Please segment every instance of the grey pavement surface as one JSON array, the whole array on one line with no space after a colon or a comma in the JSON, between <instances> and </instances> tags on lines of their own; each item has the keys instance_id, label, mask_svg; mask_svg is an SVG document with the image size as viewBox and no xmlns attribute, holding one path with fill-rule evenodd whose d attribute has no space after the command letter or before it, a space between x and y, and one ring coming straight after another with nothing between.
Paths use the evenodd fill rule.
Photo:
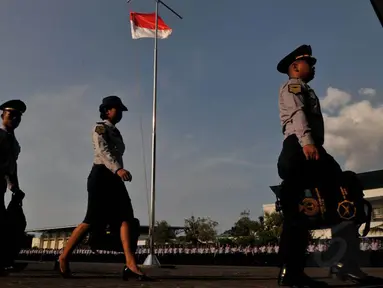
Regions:
<instances>
[{"instance_id":1,"label":"grey pavement surface","mask_svg":"<svg viewBox=\"0 0 383 288\"><path fill-rule=\"evenodd\" d=\"M242 267L212 266L177 266L173 269L167 268L159 268L143 269L146 273L156 279L156 282L149 283L139 282L133 279L128 281L122 281L121 276L122 268L123 264L91 263L71 263L71 269L74 274L73 279L63 279L57 272L53 270L53 262L48 262L42 263L37 262L33 263L29 263L28 267L22 272L12 274L6 277L0 278L0 288L27 288L74 287L78 288L121 287L143 287L180 288L193 287L204 288L219 287L223 288L230 287L251 287L255 288L266 287L277 287L276 282L278 269L273 267ZM354 285L329 278L327 274L327 269L317 268L306 268L307 274L321 280L328 282L333 287L359 287ZM383 276L383 268L369 268L364 270L370 274L376 276Z\"/></svg>"}]
</instances>

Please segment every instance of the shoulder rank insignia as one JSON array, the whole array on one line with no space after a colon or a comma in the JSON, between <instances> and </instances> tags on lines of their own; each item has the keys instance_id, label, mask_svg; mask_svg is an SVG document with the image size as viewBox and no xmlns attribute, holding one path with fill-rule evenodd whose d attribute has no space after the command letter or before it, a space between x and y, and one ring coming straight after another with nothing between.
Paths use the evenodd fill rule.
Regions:
<instances>
[{"instance_id":1,"label":"shoulder rank insignia","mask_svg":"<svg viewBox=\"0 0 383 288\"><path fill-rule=\"evenodd\" d=\"M290 93L297 94L302 92L302 88L300 84L289 84L288 86L288 90Z\"/></svg>"},{"instance_id":2,"label":"shoulder rank insignia","mask_svg":"<svg viewBox=\"0 0 383 288\"><path fill-rule=\"evenodd\" d=\"M95 132L99 134L100 135L105 133L105 127L102 125L97 125L95 129Z\"/></svg>"}]
</instances>

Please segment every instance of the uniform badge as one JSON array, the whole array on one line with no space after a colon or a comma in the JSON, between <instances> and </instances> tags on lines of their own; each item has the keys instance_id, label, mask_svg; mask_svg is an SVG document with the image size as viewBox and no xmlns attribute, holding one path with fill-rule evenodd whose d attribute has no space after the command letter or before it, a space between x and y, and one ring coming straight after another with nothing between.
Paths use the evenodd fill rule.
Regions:
<instances>
[{"instance_id":1,"label":"uniform badge","mask_svg":"<svg viewBox=\"0 0 383 288\"><path fill-rule=\"evenodd\" d=\"M105 127L102 125L98 125L97 127L96 125L95 132L98 133L100 135L105 133Z\"/></svg>"},{"instance_id":2,"label":"uniform badge","mask_svg":"<svg viewBox=\"0 0 383 288\"><path fill-rule=\"evenodd\" d=\"M300 84L289 84L288 86L288 90L290 93L297 94L302 92L302 88Z\"/></svg>"},{"instance_id":3,"label":"uniform badge","mask_svg":"<svg viewBox=\"0 0 383 288\"><path fill-rule=\"evenodd\" d=\"M302 205L299 205L299 211L302 212L302 210L304 214L310 217L317 215L319 212L319 206L317 200L316 200L312 198L306 198L302 200Z\"/></svg>"},{"instance_id":4,"label":"uniform badge","mask_svg":"<svg viewBox=\"0 0 383 288\"><path fill-rule=\"evenodd\" d=\"M341 219L349 220L355 217L356 213L356 208L353 202L346 200L343 201L338 203L338 207L337 211Z\"/></svg>"}]
</instances>

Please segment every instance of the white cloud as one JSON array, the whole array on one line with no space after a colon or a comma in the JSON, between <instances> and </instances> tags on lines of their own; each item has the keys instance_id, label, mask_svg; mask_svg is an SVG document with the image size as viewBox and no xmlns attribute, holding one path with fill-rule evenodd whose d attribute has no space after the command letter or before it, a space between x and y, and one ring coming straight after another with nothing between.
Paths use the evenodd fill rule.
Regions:
<instances>
[{"instance_id":1,"label":"white cloud","mask_svg":"<svg viewBox=\"0 0 383 288\"><path fill-rule=\"evenodd\" d=\"M330 112L334 112L335 110L345 106L345 105L349 103L351 99L351 95L345 92L335 88L330 87L327 89L327 93L325 97L322 101L321 104L322 108L329 111Z\"/></svg>"},{"instance_id":2,"label":"white cloud","mask_svg":"<svg viewBox=\"0 0 383 288\"><path fill-rule=\"evenodd\" d=\"M358 91L360 95L364 96L368 96L372 97L376 95L376 90L371 88L360 88L362 89L358 89L360 90Z\"/></svg>"},{"instance_id":3,"label":"white cloud","mask_svg":"<svg viewBox=\"0 0 383 288\"><path fill-rule=\"evenodd\" d=\"M321 101L328 104L321 106L325 109L335 113L332 116L324 114L326 135L325 136L325 146L329 152L336 156L340 156L345 159L344 168L359 171L363 171L377 169L381 169L383 165L383 107L380 105L373 105L370 101L366 100L350 103L351 99L351 95L338 89L329 88L326 97ZM336 101L333 99L343 99L343 101ZM328 103L336 103L331 105Z\"/></svg>"}]
</instances>

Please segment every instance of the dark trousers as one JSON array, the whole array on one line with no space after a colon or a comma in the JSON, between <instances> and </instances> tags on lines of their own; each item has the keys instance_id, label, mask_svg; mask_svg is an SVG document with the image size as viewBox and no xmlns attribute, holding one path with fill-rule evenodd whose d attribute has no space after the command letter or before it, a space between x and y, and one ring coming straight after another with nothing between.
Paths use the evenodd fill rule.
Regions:
<instances>
[{"instance_id":1,"label":"dark trousers","mask_svg":"<svg viewBox=\"0 0 383 288\"><path fill-rule=\"evenodd\" d=\"M285 139L281 153L278 160L278 173L283 182L280 197L284 219L280 241L280 247L279 254L283 265L292 273L302 273L305 265L305 257L309 236L308 228L305 224L304 218L299 211L299 200L304 189L311 186L314 181L332 181L342 172L340 167L333 157L328 154L323 147L317 147L320 155L320 160L315 161L306 160L305 156L296 136L292 135Z\"/></svg>"}]
</instances>

